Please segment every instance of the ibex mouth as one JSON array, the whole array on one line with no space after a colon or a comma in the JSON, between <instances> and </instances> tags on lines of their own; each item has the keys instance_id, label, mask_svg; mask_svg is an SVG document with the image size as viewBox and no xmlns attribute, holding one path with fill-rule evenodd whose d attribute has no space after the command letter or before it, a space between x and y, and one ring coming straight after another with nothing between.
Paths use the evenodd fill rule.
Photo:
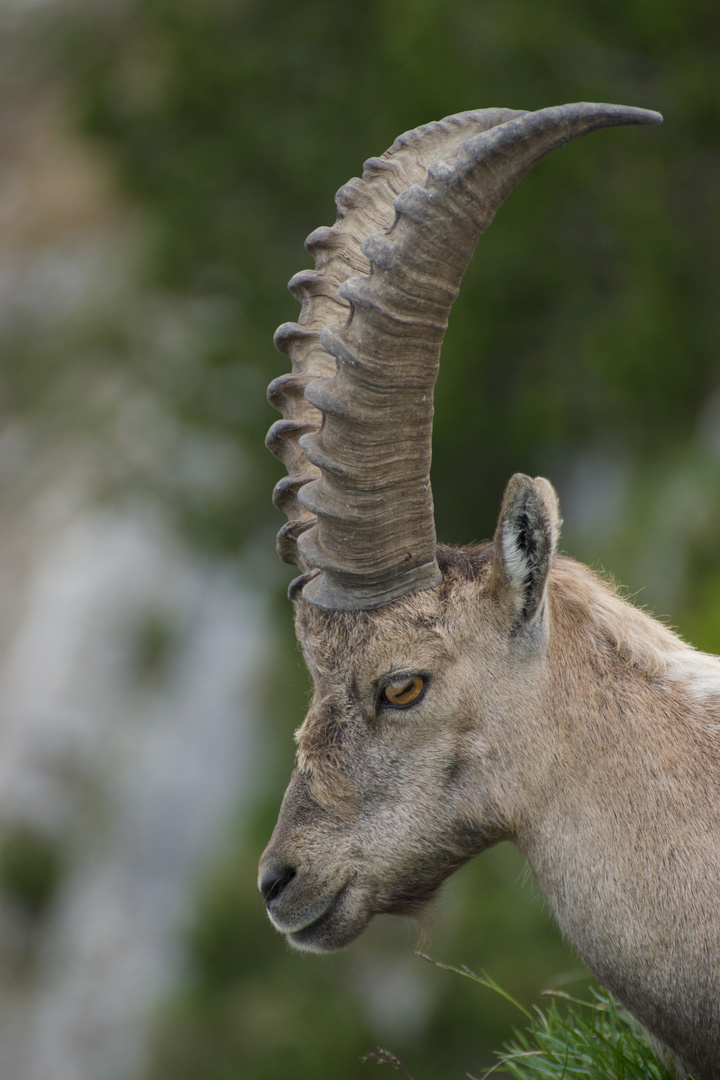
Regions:
<instances>
[{"instance_id":1,"label":"ibex mouth","mask_svg":"<svg viewBox=\"0 0 720 1080\"><path fill-rule=\"evenodd\" d=\"M363 931L374 914L391 914L421 919L440 886L450 871L444 870L431 879L425 877L421 885L414 887L400 887L387 897L376 896L372 899L364 894L364 889L352 889L353 879L347 881L322 908L315 907L310 921L294 929L280 926L276 918L271 917L277 928L282 930L291 944L302 950L320 952L333 951L350 945Z\"/></svg>"},{"instance_id":2,"label":"ibex mouth","mask_svg":"<svg viewBox=\"0 0 720 1080\"><path fill-rule=\"evenodd\" d=\"M283 863L274 864L269 860L259 883L270 919L277 930L285 935L290 944L302 950L320 952L332 951L350 944L364 929L371 915L364 900L363 891L352 887L356 875L351 875L337 890L331 891L307 874L294 870L290 871Z\"/></svg>"},{"instance_id":3,"label":"ibex mouth","mask_svg":"<svg viewBox=\"0 0 720 1080\"><path fill-rule=\"evenodd\" d=\"M350 913L343 910L350 883L346 882L330 901L320 915L301 928L286 933L288 941L297 948L310 951L331 951L349 944L359 936L366 924L368 918L348 918Z\"/></svg>"}]
</instances>

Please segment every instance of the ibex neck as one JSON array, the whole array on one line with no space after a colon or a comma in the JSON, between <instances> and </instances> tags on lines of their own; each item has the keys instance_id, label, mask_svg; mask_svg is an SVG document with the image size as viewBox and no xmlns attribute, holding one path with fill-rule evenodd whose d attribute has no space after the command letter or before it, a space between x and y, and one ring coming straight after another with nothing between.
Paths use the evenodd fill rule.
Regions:
<instances>
[{"instance_id":1,"label":"ibex neck","mask_svg":"<svg viewBox=\"0 0 720 1080\"><path fill-rule=\"evenodd\" d=\"M677 635L619 597L613 588L570 559L560 558L553 570L549 588L550 632L544 700L546 742L545 813L539 817L563 818L563 829L570 832L588 822L593 836L607 835L609 848L623 842L645 818L648 822L685 813L709 792L720 777L720 661L688 647Z\"/></svg>"},{"instance_id":2,"label":"ibex neck","mask_svg":"<svg viewBox=\"0 0 720 1080\"><path fill-rule=\"evenodd\" d=\"M547 771L537 815L518 832L517 843L526 855L562 931L599 978L651 1028L677 1032L680 1046L692 1030L704 981L719 978L707 961L720 947L720 663L685 646L675 635L626 603L582 568L562 559L551 588L553 707L547 730L556 767ZM679 970L691 971L697 983L680 1006L675 988ZM713 987L718 1036L714 1053L720 1053L720 985Z\"/></svg>"}]
</instances>

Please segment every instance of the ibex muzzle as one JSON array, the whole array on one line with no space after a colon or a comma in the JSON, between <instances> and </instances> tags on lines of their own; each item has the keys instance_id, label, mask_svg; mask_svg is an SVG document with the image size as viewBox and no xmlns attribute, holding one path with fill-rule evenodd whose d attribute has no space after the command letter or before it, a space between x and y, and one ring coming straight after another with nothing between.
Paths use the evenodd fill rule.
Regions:
<instances>
[{"instance_id":1,"label":"ibex muzzle","mask_svg":"<svg viewBox=\"0 0 720 1080\"><path fill-rule=\"evenodd\" d=\"M549 150L601 126L659 123L658 114L619 106L581 104L526 113L498 110L466 113L407 133L337 194L339 221L307 239L317 266L290 282L303 304L300 322L280 327L275 342L292 358L292 373L271 383L269 398L284 413L267 440L289 469L274 498L289 517L278 538L279 553L302 571L291 587L298 635L315 686L313 704L298 734L298 762L261 865L260 886L273 924L300 948L322 951L349 945L377 912L421 915L427 901L458 866L499 840L511 840L526 855L563 933L595 973L698 1080L720 1076L720 661L696 652L580 565L555 553L560 525L557 498L549 482L516 474L507 487L493 543L453 550L436 544L429 479L432 399L447 316L479 236L516 183Z\"/></svg>"}]
</instances>

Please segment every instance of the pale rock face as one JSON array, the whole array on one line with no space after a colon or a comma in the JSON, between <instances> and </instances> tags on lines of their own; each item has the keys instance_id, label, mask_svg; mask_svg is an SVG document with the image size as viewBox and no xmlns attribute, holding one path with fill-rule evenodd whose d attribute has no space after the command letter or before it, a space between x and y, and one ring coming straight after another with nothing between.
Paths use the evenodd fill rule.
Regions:
<instances>
[{"instance_id":1,"label":"pale rock face","mask_svg":"<svg viewBox=\"0 0 720 1080\"><path fill-rule=\"evenodd\" d=\"M5 955L0 983L0 1072L25 1080L47 1077L123 1080L142 1065L146 1034L153 1011L177 971L182 933L190 915L198 876L209 867L221 833L243 790L250 789L251 674L262 648L263 608L237 580L235 569L208 566L183 549L159 523L90 509L51 533L34 550L22 591L23 610L0 666L0 827L4 836L20 830L44 837L58 854L61 870L56 890L42 914L26 921L8 897L0 907L0 945ZM137 675L137 640L146 620L163 620L172 634L164 656L154 669ZM32 955L32 977L23 972Z\"/></svg>"},{"instance_id":2,"label":"pale rock face","mask_svg":"<svg viewBox=\"0 0 720 1080\"><path fill-rule=\"evenodd\" d=\"M0 441L0 852L8 841L34 844L56 867L56 877L32 911L6 890L0 900L0 1076L19 1080L126 1080L141 1068L152 1012L173 978L199 875L213 858L219 836L249 788L254 674L265 643L264 604L244 581L242 568L207 562L186 546L150 499L98 506L97 495L120 470L163 476L168 446L178 437L164 408L130 377L100 364L84 382L71 362L36 392L53 417L11 413L4 397ZM0 340L4 357L3 380L9 379L6 343L21 332L29 350L55 352L59 338L74 360L74 335L132 308L134 326L153 322L142 348L177 357L192 339L186 313L157 298L137 295L134 271L141 235L132 211L121 203L101 159L71 135L56 84L48 85L44 57L23 35L23 19L33 6L16 3L0 14L2 161L0 165ZM185 443L190 483L205 483L205 448Z\"/></svg>"}]
</instances>

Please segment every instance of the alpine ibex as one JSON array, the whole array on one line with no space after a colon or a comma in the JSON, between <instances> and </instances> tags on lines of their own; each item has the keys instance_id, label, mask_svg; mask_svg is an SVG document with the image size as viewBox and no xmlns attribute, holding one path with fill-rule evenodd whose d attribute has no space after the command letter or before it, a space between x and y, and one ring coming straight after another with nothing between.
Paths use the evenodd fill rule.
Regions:
<instances>
[{"instance_id":1,"label":"alpine ibex","mask_svg":"<svg viewBox=\"0 0 720 1080\"><path fill-rule=\"evenodd\" d=\"M279 553L302 571L291 586L299 638L316 690L298 737L298 761L260 870L260 886L272 923L302 950L333 950L353 942L376 912L418 915L448 874L492 844L509 839L524 853L563 933L595 974L697 1080L720 1077L720 661L695 651L583 566L555 552L560 522L556 494L548 481L515 474L507 486L493 542L459 550L437 545L429 480L434 382L449 311L478 238L515 184L549 151L598 127L661 122L657 113L614 105L580 104L529 112L496 109L464 113L407 133L337 194L338 221L307 238L317 269L294 276L290 289L303 302L300 322L279 327L275 343L291 358L293 371L270 384L269 399L284 415L269 431L268 444L288 468L274 499L290 518L278 536Z\"/></svg>"}]
</instances>

